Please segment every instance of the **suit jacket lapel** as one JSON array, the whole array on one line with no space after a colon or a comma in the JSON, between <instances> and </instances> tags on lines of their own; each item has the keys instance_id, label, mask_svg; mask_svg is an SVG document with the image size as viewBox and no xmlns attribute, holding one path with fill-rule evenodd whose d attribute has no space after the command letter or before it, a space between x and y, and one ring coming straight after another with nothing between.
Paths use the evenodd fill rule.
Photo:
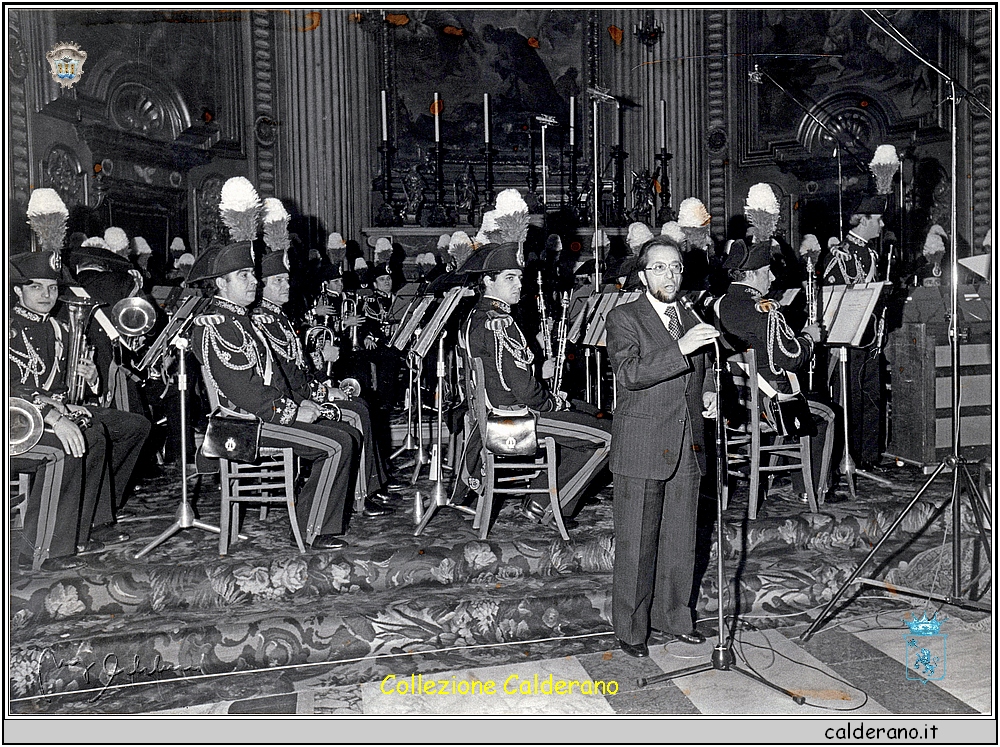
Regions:
<instances>
[{"instance_id":1,"label":"suit jacket lapel","mask_svg":"<svg viewBox=\"0 0 1000 747\"><path fill-rule=\"evenodd\" d=\"M650 302L648 298L644 292L640 301L641 317L645 325L650 329L655 340L654 345L664 346L674 341L656 310ZM678 315L682 330L686 331L697 322L691 319L689 312L678 304ZM686 390L690 380L691 369L683 375Z\"/></svg>"}]
</instances>

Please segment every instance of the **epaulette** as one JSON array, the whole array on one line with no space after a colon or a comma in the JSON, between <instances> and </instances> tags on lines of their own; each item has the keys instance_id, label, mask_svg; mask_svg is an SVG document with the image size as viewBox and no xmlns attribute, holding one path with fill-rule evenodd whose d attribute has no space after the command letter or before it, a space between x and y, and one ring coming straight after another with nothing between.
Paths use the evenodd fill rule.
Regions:
<instances>
[{"instance_id":1,"label":"epaulette","mask_svg":"<svg viewBox=\"0 0 1000 747\"><path fill-rule=\"evenodd\" d=\"M196 326L213 326L224 322L225 316L221 314L202 314L195 317L193 321Z\"/></svg>"},{"instance_id":2,"label":"epaulette","mask_svg":"<svg viewBox=\"0 0 1000 747\"><path fill-rule=\"evenodd\" d=\"M487 313L487 319L485 323L486 328L494 332L499 332L504 330L512 324L513 320L512 316L495 311L491 309Z\"/></svg>"},{"instance_id":3,"label":"epaulette","mask_svg":"<svg viewBox=\"0 0 1000 747\"><path fill-rule=\"evenodd\" d=\"M276 318L272 315L266 312L260 311L253 311L253 317L255 321L259 321L264 324L270 324L276 321Z\"/></svg>"},{"instance_id":4,"label":"epaulette","mask_svg":"<svg viewBox=\"0 0 1000 747\"><path fill-rule=\"evenodd\" d=\"M778 310L780 307L780 303L772 299L764 298L759 298L755 303L755 308L758 312L767 313Z\"/></svg>"}]
</instances>

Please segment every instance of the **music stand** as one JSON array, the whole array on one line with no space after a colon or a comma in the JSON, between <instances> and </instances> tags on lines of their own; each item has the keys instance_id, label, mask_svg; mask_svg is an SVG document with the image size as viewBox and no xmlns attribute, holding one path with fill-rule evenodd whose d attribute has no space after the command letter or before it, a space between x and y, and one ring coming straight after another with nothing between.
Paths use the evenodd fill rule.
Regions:
<instances>
[{"instance_id":1,"label":"music stand","mask_svg":"<svg viewBox=\"0 0 1000 747\"><path fill-rule=\"evenodd\" d=\"M852 500L856 499L854 475L860 475L873 480L886 487L892 488L891 481L858 468L851 457L848 446L850 442L848 422L849 405L847 356L848 347L861 347L861 342L885 285L883 281L852 286L844 285L829 285L822 288L823 327L826 331L825 343L838 348L840 375L840 395L843 420L844 451L840 469L847 482L848 490Z\"/></svg>"},{"instance_id":2,"label":"music stand","mask_svg":"<svg viewBox=\"0 0 1000 747\"><path fill-rule=\"evenodd\" d=\"M428 308L436 300L431 294L418 299L413 299L404 313L402 323L398 325L389 342L390 346L402 351L416 331ZM414 439L413 428L413 392L415 371L411 357L407 355L408 377L408 384L405 400L405 404L407 411L407 430L403 445L390 455L390 461L395 459L403 452L420 449ZM424 454L418 454L417 461L427 458Z\"/></svg>"},{"instance_id":3,"label":"music stand","mask_svg":"<svg viewBox=\"0 0 1000 747\"><path fill-rule=\"evenodd\" d=\"M594 302L593 309L581 344L584 346L585 360L587 367L588 395L590 390L589 381L589 363L592 348L595 361L596 385L596 405L599 410L602 406L601 375L601 356L600 349L606 346L606 319L610 310L620 304L629 302L641 295L641 291L633 291L623 292L615 291L602 291L593 295Z\"/></svg>"},{"instance_id":4,"label":"music stand","mask_svg":"<svg viewBox=\"0 0 1000 747\"><path fill-rule=\"evenodd\" d=\"M170 318L167 324L147 350L143 357L136 366L137 370L143 371L161 359L174 339L186 329L193 317L201 311L203 307L207 306L211 299L200 295L193 294L188 296Z\"/></svg>"},{"instance_id":5,"label":"music stand","mask_svg":"<svg viewBox=\"0 0 1000 747\"><path fill-rule=\"evenodd\" d=\"M427 462L426 453L423 446L422 429L423 422L422 407L422 392L421 375L423 362L431 348L443 331L446 324L463 298L474 294L473 290L459 286L448 290L425 327L420 332L411 348L410 355L415 359L416 373L417 429L419 446L418 453L420 457L416 461L411 483L415 485L422 464ZM440 416L443 403L440 397L437 405ZM438 472L440 472L440 452L439 455Z\"/></svg>"},{"instance_id":6,"label":"music stand","mask_svg":"<svg viewBox=\"0 0 1000 747\"><path fill-rule=\"evenodd\" d=\"M178 351L178 363L177 386L180 401L181 467L182 474L181 501L175 514L175 520L168 528L134 555L134 559L139 559L181 530L193 527L219 534L220 528L198 520L188 498L187 473L187 402L186 398L187 386L186 355L189 342L183 335L195 316L189 312L176 326L176 330L170 342ZM174 326L181 309L168 324L168 328ZM189 301L196 301L207 300L193 297ZM165 353L165 345L159 354Z\"/></svg>"}]
</instances>

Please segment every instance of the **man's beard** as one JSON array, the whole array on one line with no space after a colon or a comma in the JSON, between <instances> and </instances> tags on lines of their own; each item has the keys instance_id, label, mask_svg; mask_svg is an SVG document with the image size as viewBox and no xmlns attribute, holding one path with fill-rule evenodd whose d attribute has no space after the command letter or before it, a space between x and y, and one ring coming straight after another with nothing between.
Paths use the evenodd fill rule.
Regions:
<instances>
[{"instance_id":1,"label":"man's beard","mask_svg":"<svg viewBox=\"0 0 1000 747\"><path fill-rule=\"evenodd\" d=\"M676 291L669 295L666 290L662 288L658 288L652 294L657 300L663 303L673 303L676 299L677 295Z\"/></svg>"}]
</instances>

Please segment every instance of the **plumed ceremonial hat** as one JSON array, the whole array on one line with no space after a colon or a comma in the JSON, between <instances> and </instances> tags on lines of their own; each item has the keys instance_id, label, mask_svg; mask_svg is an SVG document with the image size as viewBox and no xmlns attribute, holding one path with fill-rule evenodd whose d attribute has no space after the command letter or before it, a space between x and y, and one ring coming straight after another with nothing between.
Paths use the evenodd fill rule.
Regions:
<instances>
[{"instance_id":1,"label":"plumed ceremonial hat","mask_svg":"<svg viewBox=\"0 0 1000 747\"><path fill-rule=\"evenodd\" d=\"M289 268L287 265L287 256L285 252L281 251L272 251L265 254L261 262L261 279L265 278L289 273Z\"/></svg>"},{"instance_id":2,"label":"plumed ceremonial hat","mask_svg":"<svg viewBox=\"0 0 1000 747\"><path fill-rule=\"evenodd\" d=\"M34 279L55 280L62 284L70 284L72 280L66 271L57 252L50 250L35 252L27 252L12 256L8 259L9 267L9 279L12 284L21 285L31 283Z\"/></svg>"},{"instance_id":3,"label":"plumed ceremonial hat","mask_svg":"<svg viewBox=\"0 0 1000 747\"><path fill-rule=\"evenodd\" d=\"M628 227L626 242L631 248L637 248L653 237L653 233L649 227L643 223L639 222L633 222Z\"/></svg>"},{"instance_id":4,"label":"plumed ceremonial hat","mask_svg":"<svg viewBox=\"0 0 1000 747\"><path fill-rule=\"evenodd\" d=\"M195 260L187 279L189 283L223 276L231 272L254 267L254 261L251 242L247 241L242 241L223 246L217 245L209 248Z\"/></svg>"},{"instance_id":5,"label":"plumed ceremonial hat","mask_svg":"<svg viewBox=\"0 0 1000 747\"><path fill-rule=\"evenodd\" d=\"M382 262L372 267L370 271L370 279L373 281L382 276L386 276L391 274L387 263Z\"/></svg>"},{"instance_id":6,"label":"plumed ceremonial hat","mask_svg":"<svg viewBox=\"0 0 1000 747\"><path fill-rule=\"evenodd\" d=\"M78 272L84 268L95 269L106 272L126 273L134 268L130 260L122 255L116 253L110 249L104 239L96 236L85 240L82 246L70 252L68 262Z\"/></svg>"},{"instance_id":7,"label":"plumed ceremonial hat","mask_svg":"<svg viewBox=\"0 0 1000 747\"><path fill-rule=\"evenodd\" d=\"M886 195L864 195L857 203L850 214L873 215L883 215L886 211Z\"/></svg>"},{"instance_id":8,"label":"plumed ceremonial hat","mask_svg":"<svg viewBox=\"0 0 1000 747\"><path fill-rule=\"evenodd\" d=\"M327 264L322 266L319 271L319 275L318 279L323 282L344 278L343 271L341 265L331 265Z\"/></svg>"},{"instance_id":9,"label":"plumed ceremonial hat","mask_svg":"<svg viewBox=\"0 0 1000 747\"><path fill-rule=\"evenodd\" d=\"M731 244L723 263L723 268L747 271L756 270L769 265L771 261L771 255L769 243L765 242L753 242L749 248L744 240L735 240Z\"/></svg>"},{"instance_id":10,"label":"plumed ceremonial hat","mask_svg":"<svg viewBox=\"0 0 1000 747\"><path fill-rule=\"evenodd\" d=\"M523 269L523 263L519 254L519 248L517 243L510 242L492 245L482 250L489 253L482 259L482 272L491 274L501 272L505 270Z\"/></svg>"}]
</instances>

